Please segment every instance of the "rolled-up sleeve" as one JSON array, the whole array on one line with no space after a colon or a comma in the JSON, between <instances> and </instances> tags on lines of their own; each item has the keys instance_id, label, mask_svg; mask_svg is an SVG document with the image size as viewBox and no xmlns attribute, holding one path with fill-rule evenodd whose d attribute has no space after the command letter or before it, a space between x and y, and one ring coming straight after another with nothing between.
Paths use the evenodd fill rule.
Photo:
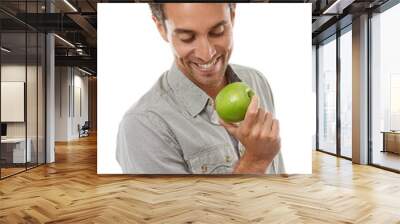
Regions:
<instances>
[{"instance_id":1,"label":"rolled-up sleeve","mask_svg":"<svg viewBox=\"0 0 400 224\"><path fill-rule=\"evenodd\" d=\"M180 149L175 140L166 129L166 124L159 118L151 113L145 114L133 114L125 115L119 126L117 141L116 157L121 167L124 174L183 174L188 173L187 167Z\"/></svg>"}]
</instances>

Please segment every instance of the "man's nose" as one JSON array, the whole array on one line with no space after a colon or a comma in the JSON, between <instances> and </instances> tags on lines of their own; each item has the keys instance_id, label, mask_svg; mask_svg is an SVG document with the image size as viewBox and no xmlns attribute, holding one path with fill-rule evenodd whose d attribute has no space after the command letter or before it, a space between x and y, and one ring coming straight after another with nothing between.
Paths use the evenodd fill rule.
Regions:
<instances>
[{"instance_id":1,"label":"man's nose","mask_svg":"<svg viewBox=\"0 0 400 224\"><path fill-rule=\"evenodd\" d=\"M200 59L205 63L206 63L212 60L212 59L216 53L216 50L212 43L207 39L209 38L202 38L199 42L196 48L196 56Z\"/></svg>"}]
</instances>

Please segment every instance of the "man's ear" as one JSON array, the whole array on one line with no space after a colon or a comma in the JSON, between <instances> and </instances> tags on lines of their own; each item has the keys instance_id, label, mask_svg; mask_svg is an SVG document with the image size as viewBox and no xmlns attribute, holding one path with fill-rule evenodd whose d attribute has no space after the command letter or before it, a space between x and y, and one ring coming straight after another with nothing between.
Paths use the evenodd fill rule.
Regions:
<instances>
[{"instance_id":1,"label":"man's ear","mask_svg":"<svg viewBox=\"0 0 400 224\"><path fill-rule=\"evenodd\" d=\"M169 42L168 40L167 33L166 29L162 21L161 23L155 16L152 16L152 20L154 21L159 32L162 38L167 42Z\"/></svg>"}]
</instances>

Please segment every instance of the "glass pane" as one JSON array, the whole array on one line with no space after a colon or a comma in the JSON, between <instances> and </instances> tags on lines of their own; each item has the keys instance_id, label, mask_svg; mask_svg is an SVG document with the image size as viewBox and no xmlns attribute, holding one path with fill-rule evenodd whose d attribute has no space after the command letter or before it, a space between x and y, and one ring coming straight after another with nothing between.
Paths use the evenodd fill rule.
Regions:
<instances>
[{"instance_id":1,"label":"glass pane","mask_svg":"<svg viewBox=\"0 0 400 224\"><path fill-rule=\"evenodd\" d=\"M39 38L38 53L38 61L39 59L38 68L38 80L37 78L38 84L38 163L41 164L45 163L45 56L46 58L45 49L45 34L40 33L38 37Z\"/></svg>"},{"instance_id":2,"label":"glass pane","mask_svg":"<svg viewBox=\"0 0 400 224\"><path fill-rule=\"evenodd\" d=\"M22 171L45 161L45 90L45 77L44 73L45 57L45 38L44 34L37 33L33 28L28 27L23 23L10 17L0 11L1 53L2 57L0 62L1 66L1 105L2 139L0 147L0 174L1 178ZM34 19L28 17L33 13L43 13L45 10L45 0L39 1L0 1L0 7L10 12L19 18L26 18L24 13L28 13L27 17L31 22L35 23Z\"/></svg>"},{"instance_id":3,"label":"glass pane","mask_svg":"<svg viewBox=\"0 0 400 224\"><path fill-rule=\"evenodd\" d=\"M319 67L318 74L318 105L319 121L318 125L319 131L319 136L318 141L319 145L319 149L322 150L333 153L336 153L336 41L334 37L333 40L325 44L319 46L318 51L318 63Z\"/></svg>"},{"instance_id":4,"label":"glass pane","mask_svg":"<svg viewBox=\"0 0 400 224\"><path fill-rule=\"evenodd\" d=\"M37 68L38 58L38 48L37 50L38 42L37 44L38 39L36 31L27 33L28 43L27 49L28 47L27 77L27 124L27 141L29 145L31 152L30 156L31 156L30 160L27 165L29 168L37 165L38 156L37 151L37 134L38 130L37 121L37 100L38 96L37 87L38 66Z\"/></svg>"},{"instance_id":5,"label":"glass pane","mask_svg":"<svg viewBox=\"0 0 400 224\"><path fill-rule=\"evenodd\" d=\"M313 117L316 117L316 95L317 95L316 90L316 77L317 73L316 69L317 67L317 63L316 58L317 60L316 53L316 47L314 44L312 47L312 89L313 95L312 99L313 111ZM312 121L315 122L313 125L313 134L312 138L313 146L313 150L317 149L316 145L316 120Z\"/></svg>"},{"instance_id":6,"label":"glass pane","mask_svg":"<svg viewBox=\"0 0 400 224\"><path fill-rule=\"evenodd\" d=\"M372 163L393 169L400 170L400 85L400 64L398 60L400 57L400 34L398 31L398 26L400 19L400 3L392 8L380 14L374 15L372 19L372 66L372 125Z\"/></svg>"},{"instance_id":7,"label":"glass pane","mask_svg":"<svg viewBox=\"0 0 400 224\"><path fill-rule=\"evenodd\" d=\"M340 86L340 108L341 112L340 116L341 122L341 155L351 158L352 156L352 34L351 30L344 34L340 38L340 63L341 73Z\"/></svg>"},{"instance_id":8,"label":"glass pane","mask_svg":"<svg viewBox=\"0 0 400 224\"><path fill-rule=\"evenodd\" d=\"M30 162L31 152L29 147L26 143L25 101L26 81L26 34L21 32L22 33L1 33L1 42L2 48L8 50L1 50L2 57L1 58L1 114L2 134L1 145L2 177L8 176L15 173L25 170L26 161ZM25 149L28 146L28 150Z\"/></svg>"},{"instance_id":9,"label":"glass pane","mask_svg":"<svg viewBox=\"0 0 400 224\"><path fill-rule=\"evenodd\" d=\"M38 45L38 41L37 32L33 30L29 29L27 32L27 97L27 109L27 122L26 120L27 128L27 142L29 146L31 152L30 156L31 156L30 160L27 164L28 169L37 165L37 100L37 76L38 70L37 66L38 62L38 51L37 47ZM32 2L27 2L26 12L28 13L28 16L39 11L38 5L36 1ZM36 23L33 18L27 17L31 22Z\"/></svg>"}]
</instances>

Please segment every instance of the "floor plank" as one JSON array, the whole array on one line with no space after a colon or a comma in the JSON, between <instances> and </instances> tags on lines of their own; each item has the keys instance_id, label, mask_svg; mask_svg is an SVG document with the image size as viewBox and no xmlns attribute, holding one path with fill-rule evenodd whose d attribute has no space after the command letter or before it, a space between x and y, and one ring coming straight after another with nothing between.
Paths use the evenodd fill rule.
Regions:
<instances>
[{"instance_id":1,"label":"floor plank","mask_svg":"<svg viewBox=\"0 0 400 224\"><path fill-rule=\"evenodd\" d=\"M58 143L56 147L56 163L42 166L0 181L0 223L400 223L400 175L369 166L354 165L350 161L338 158L319 152L313 152L313 175L295 175L287 177L275 176L248 176L244 175L208 177L202 176L154 176L96 175L96 137L92 136L78 141L66 143Z\"/></svg>"}]
</instances>

